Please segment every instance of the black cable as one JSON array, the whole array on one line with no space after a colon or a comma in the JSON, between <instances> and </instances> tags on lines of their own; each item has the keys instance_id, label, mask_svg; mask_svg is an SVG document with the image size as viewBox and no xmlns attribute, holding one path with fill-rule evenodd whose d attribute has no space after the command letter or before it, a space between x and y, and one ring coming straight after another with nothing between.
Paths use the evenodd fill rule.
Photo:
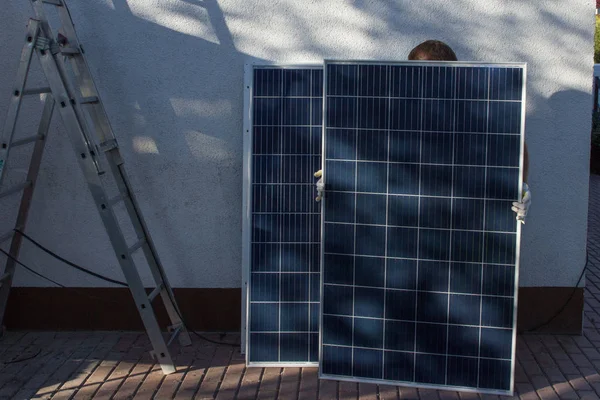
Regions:
<instances>
[{"instance_id":1,"label":"black cable","mask_svg":"<svg viewBox=\"0 0 600 400\"><path fill-rule=\"evenodd\" d=\"M60 287L65 288L67 288L65 286L41 274L30 268L2 249L0 249L0 252L13 261L30 272L36 275L41 278L46 280Z\"/></svg>"},{"instance_id":2,"label":"black cable","mask_svg":"<svg viewBox=\"0 0 600 400\"><path fill-rule=\"evenodd\" d=\"M570 295L567 300L559 310L545 322L538 325L534 327L524 331L524 333L528 333L536 331L546 326L561 314L565 309L571 301L577 290L587 268L589 260L587 249L586 250L586 261L578 280Z\"/></svg>"},{"instance_id":3,"label":"black cable","mask_svg":"<svg viewBox=\"0 0 600 400\"><path fill-rule=\"evenodd\" d=\"M48 254L68 265L82 272L86 273L104 281L126 287L128 287L127 283L110 278L99 274L77 265L65 259L46 248L30 237L20 230L15 228L14 231L18 233L24 237L36 246Z\"/></svg>"},{"instance_id":4,"label":"black cable","mask_svg":"<svg viewBox=\"0 0 600 400\"><path fill-rule=\"evenodd\" d=\"M31 356L18 359L7 362L2 363L6 365L10 364L14 364L22 362L28 361L37 357L41 352L41 348L39 348L37 352L33 355Z\"/></svg>"},{"instance_id":5,"label":"black cable","mask_svg":"<svg viewBox=\"0 0 600 400\"><path fill-rule=\"evenodd\" d=\"M79 266L59 256L50 250L46 248L30 237L18 229L13 229L18 233L42 250L53 257L78 270L108 282L114 283L122 286L129 287L127 283L114 280ZM174 308L186 329L194 334L203 340L210 342L214 344L236 347L241 346L238 344L215 341L193 330L187 328L185 321L178 308L170 290L167 290L168 295L175 307ZM16 262L33 273L56 284L61 287L65 288L66 287L34 271L21 263L2 250L4 253ZM159 267L159 272L163 281L166 282L166 278L163 274L163 272Z\"/></svg>"}]
</instances>

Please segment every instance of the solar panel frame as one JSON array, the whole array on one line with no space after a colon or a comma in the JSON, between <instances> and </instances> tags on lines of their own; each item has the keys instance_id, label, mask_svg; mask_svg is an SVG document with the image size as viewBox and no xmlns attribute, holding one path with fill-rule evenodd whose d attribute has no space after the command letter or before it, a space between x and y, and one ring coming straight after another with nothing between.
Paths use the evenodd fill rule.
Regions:
<instances>
[{"instance_id":1,"label":"solar panel frame","mask_svg":"<svg viewBox=\"0 0 600 400\"><path fill-rule=\"evenodd\" d=\"M325 262L325 228L326 222L325 205L321 209L321 269L319 339L319 378L343 381L364 383L397 385L401 386L434 389L445 389L477 393L497 395L514 395L514 381L516 357L517 312L518 302L518 288L520 264L521 223L517 223L516 232L515 264L513 288L512 340L511 357L510 386L509 390L484 389L462 386L416 383L404 381L394 381L381 379L349 377L341 375L332 375L323 373L323 321L324 309L323 305ZM323 112L321 158L324 181L327 189L327 173L326 168L327 160L326 133L327 129L328 65L363 65L441 67L453 66L458 67L496 67L519 68L523 69L521 100L521 118L519 130L520 141L519 160L518 199L523 197L522 189L523 183L522 176L524 160L527 70L527 63L517 62L492 63L488 62L440 61L384 61L362 60L345 60L325 59L323 71ZM357 226L356 221L352 225ZM328 201L325 197L324 202Z\"/></svg>"},{"instance_id":2,"label":"solar panel frame","mask_svg":"<svg viewBox=\"0 0 600 400\"><path fill-rule=\"evenodd\" d=\"M253 102L254 96L254 78L256 69L271 69L275 70L288 69L298 69L323 70L323 64L307 63L301 63L285 64L262 62L245 63L244 70L244 107L243 130L243 179L242 208L243 212L242 225L242 315L241 353L245 355L245 359L247 367L313 367L318 366L318 361L296 362L258 362L250 360L249 346L251 298L250 288L252 253L252 196L253 150L254 106ZM322 97L322 91L319 97Z\"/></svg>"}]
</instances>

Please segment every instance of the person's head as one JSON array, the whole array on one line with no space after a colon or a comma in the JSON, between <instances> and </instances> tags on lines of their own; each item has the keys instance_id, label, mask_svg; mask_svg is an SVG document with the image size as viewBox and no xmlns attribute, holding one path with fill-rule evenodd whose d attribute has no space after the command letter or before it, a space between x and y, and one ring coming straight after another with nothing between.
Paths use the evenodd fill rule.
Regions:
<instances>
[{"instance_id":1,"label":"person's head","mask_svg":"<svg viewBox=\"0 0 600 400\"><path fill-rule=\"evenodd\" d=\"M457 57L453 50L446 44L438 40L427 40L412 49L408 56L408 60L426 60L449 61L457 61Z\"/></svg>"}]
</instances>

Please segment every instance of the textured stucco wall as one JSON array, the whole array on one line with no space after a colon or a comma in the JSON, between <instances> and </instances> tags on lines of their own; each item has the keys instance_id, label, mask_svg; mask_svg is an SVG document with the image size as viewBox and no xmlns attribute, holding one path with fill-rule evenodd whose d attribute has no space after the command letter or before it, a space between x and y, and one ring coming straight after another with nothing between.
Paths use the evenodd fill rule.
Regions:
<instances>
[{"instance_id":1,"label":"textured stucco wall","mask_svg":"<svg viewBox=\"0 0 600 400\"><path fill-rule=\"evenodd\" d=\"M92 0L70 2L71 13L125 157L127 169L173 286L180 287L239 287L241 279L242 91L244 62L255 60L283 62L319 62L324 58L403 60L414 45L430 37L448 41L462 60L528 62L527 137L531 160L530 182L533 198L530 216L523 230L521 286L574 286L585 259L594 13L592 0L570 1L567 8L562 2L503 0L340 1L178 0ZM122 276L60 123L55 118L27 231L67 258L116 278ZM28 0L6 2L0 15L0 71L0 123L4 119L27 19L30 14ZM95 286L104 284L65 268L29 246L24 246L23 261L70 286ZM37 278L19 270L16 285L46 285ZM25 108L25 121L36 105ZM0 221L5 227L8 220L5 216Z\"/></svg>"}]
</instances>

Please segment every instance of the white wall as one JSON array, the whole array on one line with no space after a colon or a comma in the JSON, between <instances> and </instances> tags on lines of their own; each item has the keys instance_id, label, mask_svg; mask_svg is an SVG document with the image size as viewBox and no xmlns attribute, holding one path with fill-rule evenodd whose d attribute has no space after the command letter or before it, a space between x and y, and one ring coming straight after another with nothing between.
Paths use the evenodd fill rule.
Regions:
<instances>
[{"instance_id":1,"label":"white wall","mask_svg":"<svg viewBox=\"0 0 600 400\"><path fill-rule=\"evenodd\" d=\"M591 0L570 1L567 8L562 2L503 0L338 1L180 0L91 0L69 2L78 33L126 159L126 166L171 281L174 287L239 287L241 279L241 250L243 66L246 61L319 62L326 58L405 60L410 49L423 40L436 37L452 45L461 60L500 62L523 61L528 63L526 136L531 158L530 183L533 201L530 216L523 230L521 286L574 286L585 261L594 15L595 6ZM62 255L109 276L122 277L64 132L55 118L27 232ZM7 1L0 16L0 111L0 123L4 120L29 11L28 1ZM70 286L96 286L104 284L65 268L27 245L22 257L28 264ZM37 278L19 270L16 283L23 286L46 285ZM32 108L25 108L25 120ZM0 223L7 226L6 215Z\"/></svg>"}]
</instances>

